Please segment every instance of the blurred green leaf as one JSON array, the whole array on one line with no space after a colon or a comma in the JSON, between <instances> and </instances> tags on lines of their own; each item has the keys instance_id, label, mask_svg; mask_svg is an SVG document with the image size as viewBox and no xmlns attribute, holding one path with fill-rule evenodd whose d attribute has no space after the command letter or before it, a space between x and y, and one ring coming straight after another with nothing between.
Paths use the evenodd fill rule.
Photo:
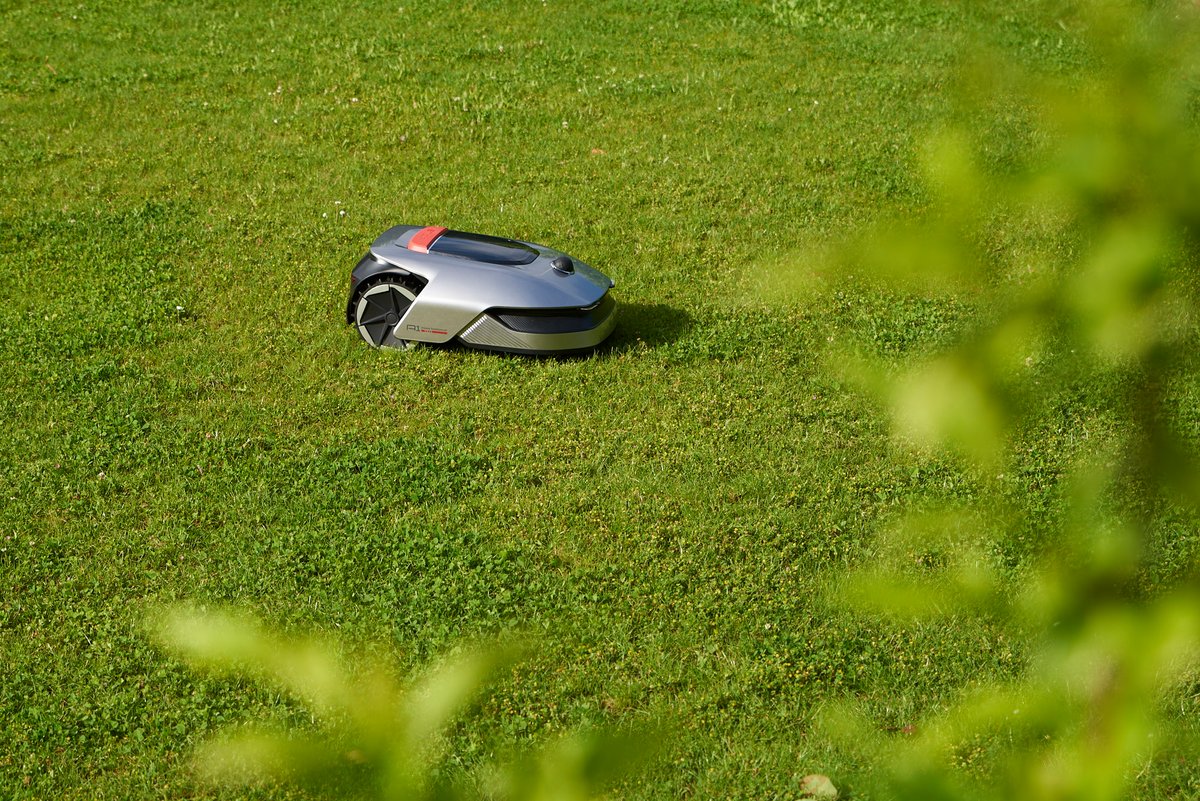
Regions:
<instances>
[{"instance_id":1,"label":"blurred green leaf","mask_svg":"<svg viewBox=\"0 0 1200 801\"><path fill-rule=\"evenodd\" d=\"M229 732L201 746L194 761L198 775L209 782L235 786L286 781L331 798L361 796L387 799L461 797L468 790L446 784L437 772L448 756L447 732L500 667L510 664L521 649L516 647L464 648L402 683L381 664L352 667L336 657L334 644L315 640L292 640L274 635L250 617L229 612L182 607L161 610L149 623L162 645L196 666L223 674L248 674L279 687L314 709L314 730L256 728ZM491 774L503 777L492 790L513 799L585 799L593 797L650 750L642 738L600 731L579 733L549 746L540 754Z\"/></svg>"},{"instance_id":2,"label":"blurred green leaf","mask_svg":"<svg viewBox=\"0 0 1200 801\"><path fill-rule=\"evenodd\" d=\"M902 436L927 449L936 449L948 446L955 447L986 466L994 464L999 457L1006 425L1005 415L997 393L992 389L990 377L974 364L959 358L949 357L928 363L911 372L897 383L892 396L893 411Z\"/></svg>"}]
</instances>

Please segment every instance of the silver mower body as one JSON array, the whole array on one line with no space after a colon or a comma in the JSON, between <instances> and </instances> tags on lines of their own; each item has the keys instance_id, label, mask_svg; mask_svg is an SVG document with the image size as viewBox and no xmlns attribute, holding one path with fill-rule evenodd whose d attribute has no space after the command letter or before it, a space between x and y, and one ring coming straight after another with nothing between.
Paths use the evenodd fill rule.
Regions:
<instances>
[{"instance_id":1,"label":"silver mower body","mask_svg":"<svg viewBox=\"0 0 1200 801\"><path fill-rule=\"evenodd\" d=\"M353 270L346 318L372 346L404 348L416 342L443 343L455 340L471 348L539 355L585 352L599 345L615 328L615 303L607 293L615 283L595 269L556 250L535 244L446 229L438 226L401 226L392 227L379 236Z\"/></svg>"}]
</instances>

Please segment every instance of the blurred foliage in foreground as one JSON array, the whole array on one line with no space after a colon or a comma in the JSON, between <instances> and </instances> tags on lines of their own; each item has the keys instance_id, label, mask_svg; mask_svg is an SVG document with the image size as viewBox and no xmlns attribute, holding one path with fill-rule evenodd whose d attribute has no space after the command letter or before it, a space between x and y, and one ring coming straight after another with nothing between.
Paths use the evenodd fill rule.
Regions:
<instances>
[{"instance_id":1,"label":"blurred foliage in foreground","mask_svg":"<svg viewBox=\"0 0 1200 801\"><path fill-rule=\"evenodd\" d=\"M449 730L498 668L510 663L516 655L511 649L479 648L445 659L411 681L398 683L385 665L350 666L338 658L336 643L282 639L250 619L231 614L179 608L163 612L152 624L160 643L198 668L256 679L277 687L310 711L312 726L281 729L251 728L232 730L202 746L195 758L199 778L218 785L240 786L282 782L296 785L320 797L379 799L459 799L483 797L537 801L581 801L595 796L647 751L645 738L606 731L580 731L510 765L485 767L477 775L446 769Z\"/></svg>"},{"instance_id":2,"label":"blurred foliage in foreground","mask_svg":"<svg viewBox=\"0 0 1200 801\"><path fill-rule=\"evenodd\" d=\"M908 293L955 298L978 310L956 345L918 362L886 365L860 356L854 371L893 411L899 440L926 453L956 452L979 476L980 493L959 507L914 509L881 536L878 561L856 574L846 595L866 613L904 616L984 616L1032 645L1027 665L1011 682L970 687L957 707L939 711L902 734L880 737L850 706L841 709L831 730L875 768L857 784L875 797L937 798L1114 799L1140 794L1195 796L1200 635L1200 588L1194 547L1171 570L1151 569L1164 520L1175 520L1173 537L1197 538L1200 474L1193 450L1200 385L1196 379L1197 268L1200 264L1199 7L1179 2L1099 6L1072 21L1092 45L1090 78L1064 87L1040 85L1014 68L981 68L966 90L997 116L1033 114L1021 147L980 134L990 127L965 123L934 138L926 155L932 208L922 221L888 228L842 257L846 269L871 274ZM1065 512L1038 521L1037 551L1015 567L1004 563L1001 533L1018 525L1004 473L1021 470L1019 442L1077 425L1059 482ZM954 768L970 750L988 753L968 770ZM1163 767L1183 777L1148 788Z\"/></svg>"}]
</instances>

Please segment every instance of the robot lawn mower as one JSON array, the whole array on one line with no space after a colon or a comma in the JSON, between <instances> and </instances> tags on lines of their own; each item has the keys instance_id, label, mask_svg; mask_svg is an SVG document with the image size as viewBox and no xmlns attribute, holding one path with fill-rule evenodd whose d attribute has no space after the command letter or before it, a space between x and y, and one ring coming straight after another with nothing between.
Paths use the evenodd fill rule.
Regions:
<instances>
[{"instance_id":1,"label":"robot lawn mower","mask_svg":"<svg viewBox=\"0 0 1200 801\"><path fill-rule=\"evenodd\" d=\"M590 266L545 246L432 226L393 226L377 238L352 272L350 295L346 310L347 323L355 326L364 340L375 347L406 348L417 342L444 343L455 340L471 348L534 355L557 355L586 352L600 344L614 330L616 304L607 292L615 283Z\"/></svg>"}]
</instances>

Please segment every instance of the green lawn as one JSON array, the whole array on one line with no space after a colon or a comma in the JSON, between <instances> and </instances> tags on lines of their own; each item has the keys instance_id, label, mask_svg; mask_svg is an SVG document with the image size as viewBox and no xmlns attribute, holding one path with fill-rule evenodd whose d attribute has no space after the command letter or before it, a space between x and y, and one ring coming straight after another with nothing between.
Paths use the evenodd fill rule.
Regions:
<instances>
[{"instance_id":1,"label":"green lawn","mask_svg":"<svg viewBox=\"0 0 1200 801\"><path fill-rule=\"evenodd\" d=\"M829 597L847 568L871 561L878 530L908 505L972 498L975 480L949 460L919 460L892 445L886 417L828 364L827 352L847 343L889 359L927 351L953 337L965 309L951 302L902 298L817 276L817 291L801 296L775 291L767 277L804 268L796 254L923 203L916 154L928 131L952 112L957 62L986 48L1057 78L1085 68L1063 3L817 2L730 0L578 3L481 1L329 9L305 4L7 3L0 12L0 796L18 798L151 798L209 794L186 770L190 749L222 726L253 720L306 721L304 710L257 684L196 675L155 647L142 625L150 609L179 600L241 607L288 631L324 630L410 670L464 639L515 630L535 638L535 654L501 679L456 737L455 763L471 766L580 724L670 719L677 725L664 752L620 791L634 798L794 798L805 773L826 772L840 785L863 764L815 733L825 702L856 698L879 729L896 733L975 683L1015 672L1027 645L976 618L900 627L850 614ZM395 223L438 224L548 243L613 276L622 317L613 339L592 358L544 361L449 349L375 353L342 320L349 271L378 232ZM1062 425L1034 433L1009 486L1027 524L1009 533L996 560L1017 579L1037 548L1036 522L1060 514L1058 473L1084 437L1103 434L1105 418L1065 409ZM1018 107L994 115L998 165L1028 136ZM1170 795L1189 781L1185 767L1145 784L1147 796ZM1194 563L1193 550L1177 545L1161 569Z\"/></svg>"}]
</instances>

